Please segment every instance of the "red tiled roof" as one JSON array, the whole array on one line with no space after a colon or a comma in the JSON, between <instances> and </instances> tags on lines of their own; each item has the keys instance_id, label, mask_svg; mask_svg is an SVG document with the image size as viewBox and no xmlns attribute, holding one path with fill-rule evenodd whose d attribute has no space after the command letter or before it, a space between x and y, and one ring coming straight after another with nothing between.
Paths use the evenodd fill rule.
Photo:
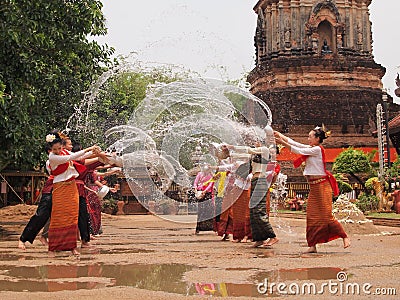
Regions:
<instances>
[{"instance_id":1,"label":"red tiled roof","mask_svg":"<svg viewBox=\"0 0 400 300\"><path fill-rule=\"evenodd\" d=\"M325 148L325 153L326 161L330 163L334 162L335 158L342 152L348 149L349 148ZM299 157L299 156L300 155L291 153L287 148L283 148L282 150L281 148L279 155L277 156L277 160L280 161L292 161ZM378 148L370 147L364 147L360 148L353 148L357 150L361 150L365 153L369 153L374 150L378 150ZM392 147L390 149L390 158L391 162L395 161L397 157L396 149ZM379 155L377 151L376 153L373 160L374 162L378 162L379 158Z\"/></svg>"},{"instance_id":2,"label":"red tiled roof","mask_svg":"<svg viewBox=\"0 0 400 300\"><path fill-rule=\"evenodd\" d=\"M388 124L389 130L392 129L399 128L400 126L400 114L398 115L389 121Z\"/></svg>"}]
</instances>

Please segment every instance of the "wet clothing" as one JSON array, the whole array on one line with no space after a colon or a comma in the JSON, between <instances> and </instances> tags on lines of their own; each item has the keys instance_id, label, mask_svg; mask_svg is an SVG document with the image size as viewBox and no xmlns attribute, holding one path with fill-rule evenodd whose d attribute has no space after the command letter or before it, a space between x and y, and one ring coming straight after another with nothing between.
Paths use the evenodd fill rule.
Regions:
<instances>
[{"instance_id":1,"label":"wet clothing","mask_svg":"<svg viewBox=\"0 0 400 300\"><path fill-rule=\"evenodd\" d=\"M74 179L64 182L59 182L54 184L52 202L52 210L49 231L48 235L49 239L49 251L63 251L72 250L77 247L78 227L79 201L79 196L77 186Z\"/></svg>"},{"instance_id":2,"label":"wet clothing","mask_svg":"<svg viewBox=\"0 0 400 300\"><path fill-rule=\"evenodd\" d=\"M241 240L245 237L251 238L250 217L249 205L250 195L250 186L246 183L251 181L249 180L243 180L239 178L236 178L235 183L228 185L223 200L222 208L223 212L221 216L218 231L218 235L222 236L225 234L233 234L233 239L237 240Z\"/></svg>"},{"instance_id":3,"label":"wet clothing","mask_svg":"<svg viewBox=\"0 0 400 300\"><path fill-rule=\"evenodd\" d=\"M42 195L35 213L30 219L28 223L25 227L20 237L20 241L24 242L28 241L32 244L37 235L44 226L50 217L52 206L52 193L42 193Z\"/></svg>"},{"instance_id":4,"label":"wet clothing","mask_svg":"<svg viewBox=\"0 0 400 300\"><path fill-rule=\"evenodd\" d=\"M308 179L310 190L307 202L306 219L306 236L307 242L310 247L315 246L320 243L325 243L338 238L346 238L347 236L342 226L334 217L332 213L332 201L333 193L338 194L338 189L336 181L332 175L326 170L325 161L325 152L322 146L311 146L295 142L291 139L288 139L288 142L291 146L291 151L302 155L299 159L294 162L296 168L300 165L298 161L302 161L306 164L303 173Z\"/></svg>"},{"instance_id":5,"label":"wet clothing","mask_svg":"<svg viewBox=\"0 0 400 300\"><path fill-rule=\"evenodd\" d=\"M306 217L307 222L306 231L306 236L307 242L310 247L320 243L325 243L338 238L346 238L347 236L342 226L334 217L332 213L332 189L328 180L324 179L320 180L309 180L310 190L307 206Z\"/></svg>"},{"instance_id":6,"label":"wet clothing","mask_svg":"<svg viewBox=\"0 0 400 300\"><path fill-rule=\"evenodd\" d=\"M263 241L272 238L276 237L273 229L269 221L269 216L267 212L267 207L266 207L268 192L270 186L267 182L266 177L261 177L257 178L253 178L251 181L250 213L250 220L252 236L253 241Z\"/></svg>"}]
</instances>

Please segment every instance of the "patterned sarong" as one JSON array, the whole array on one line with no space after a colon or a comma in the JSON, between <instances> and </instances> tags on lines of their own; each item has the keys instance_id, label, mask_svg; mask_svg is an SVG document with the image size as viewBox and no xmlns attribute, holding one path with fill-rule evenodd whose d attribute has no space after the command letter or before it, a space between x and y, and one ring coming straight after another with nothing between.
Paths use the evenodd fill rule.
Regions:
<instances>
[{"instance_id":1,"label":"patterned sarong","mask_svg":"<svg viewBox=\"0 0 400 300\"><path fill-rule=\"evenodd\" d=\"M196 231L213 231L214 229L214 224L215 220L214 219L215 209L214 204L212 200L212 194L211 192L207 192L204 197L204 198L199 201L201 202L198 202L198 218L197 222Z\"/></svg>"},{"instance_id":2,"label":"patterned sarong","mask_svg":"<svg viewBox=\"0 0 400 300\"><path fill-rule=\"evenodd\" d=\"M250 192L249 190L243 190L238 187L234 185L229 185L226 190L222 206L223 212L221 216L218 231L218 235L222 236L225 234L233 234L233 239L238 240L242 240L246 236L251 239L250 216L249 206Z\"/></svg>"},{"instance_id":3,"label":"patterned sarong","mask_svg":"<svg viewBox=\"0 0 400 300\"><path fill-rule=\"evenodd\" d=\"M218 234L219 236L223 236L227 234L233 234L233 215L232 206L236 199L235 195L232 194L233 185L232 183L228 183L228 184L225 191L223 199L222 206L219 224L218 227Z\"/></svg>"},{"instance_id":4,"label":"patterned sarong","mask_svg":"<svg viewBox=\"0 0 400 300\"><path fill-rule=\"evenodd\" d=\"M49 240L49 251L63 251L72 250L77 247L78 221L79 205L79 199L78 190L75 181L71 181L54 183L52 198L52 207L51 218L48 236Z\"/></svg>"},{"instance_id":5,"label":"patterned sarong","mask_svg":"<svg viewBox=\"0 0 400 300\"><path fill-rule=\"evenodd\" d=\"M202 199L197 199L193 190L189 190L187 196L188 194L188 203L197 203L197 219L196 232L203 231L211 231L215 230L215 216L214 218L215 212L215 208L214 204L212 200L212 193L208 191Z\"/></svg>"},{"instance_id":6,"label":"patterned sarong","mask_svg":"<svg viewBox=\"0 0 400 300\"><path fill-rule=\"evenodd\" d=\"M92 191L87 190L86 200L87 202L87 209L89 214L90 220L90 233L93 235L97 235L101 233L101 215L102 205L101 201L95 192L93 192L93 191L97 192L99 188L99 187L95 185L92 185L88 187L93 190Z\"/></svg>"},{"instance_id":7,"label":"patterned sarong","mask_svg":"<svg viewBox=\"0 0 400 300\"><path fill-rule=\"evenodd\" d=\"M265 177L258 178L253 178L251 182L250 214L250 220L252 236L253 241L263 241L272 238L276 237L273 229L269 221L269 216L267 212L266 204L267 200L267 194L269 189L269 185Z\"/></svg>"},{"instance_id":8,"label":"patterned sarong","mask_svg":"<svg viewBox=\"0 0 400 300\"><path fill-rule=\"evenodd\" d=\"M250 211L249 206L250 194L250 190L243 190L235 186L234 189L234 193L239 195L239 196L232 206L233 218L233 239L238 240L242 240L246 235L250 239L252 238L251 234L250 219Z\"/></svg>"},{"instance_id":9,"label":"patterned sarong","mask_svg":"<svg viewBox=\"0 0 400 300\"><path fill-rule=\"evenodd\" d=\"M332 189L328 180L318 180L310 183L310 190L307 205L307 220L306 237L308 244L310 247L320 243L325 243L338 238L343 238L348 237L342 226L332 215Z\"/></svg>"}]
</instances>

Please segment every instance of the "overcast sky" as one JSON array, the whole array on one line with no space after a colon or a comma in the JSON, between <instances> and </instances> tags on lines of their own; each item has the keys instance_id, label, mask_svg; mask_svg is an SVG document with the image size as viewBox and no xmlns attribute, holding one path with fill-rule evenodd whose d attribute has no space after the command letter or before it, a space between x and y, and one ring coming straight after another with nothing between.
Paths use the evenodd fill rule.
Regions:
<instances>
[{"instance_id":1,"label":"overcast sky","mask_svg":"<svg viewBox=\"0 0 400 300\"><path fill-rule=\"evenodd\" d=\"M154 0L150 1L128 0L102 0L104 6L103 11L107 20L108 35L97 39L102 43L106 43L116 49L116 54L126 55L132 52L138 52L140 60L164 63L179 64L198 72L205 76L223 79L238 79L245 73L254 68L254 43L253 39L256 26L257 16L252 9L258 0ZM396 86L394 80L397 72L400 72L400 42L398 26L395 21L400 17L400 0L373 0L370 7L373 35L373 52L376 62L382 64L388 71L383 79L384 87L389 89L391 96Z\"/></svg>"}]
</instances>

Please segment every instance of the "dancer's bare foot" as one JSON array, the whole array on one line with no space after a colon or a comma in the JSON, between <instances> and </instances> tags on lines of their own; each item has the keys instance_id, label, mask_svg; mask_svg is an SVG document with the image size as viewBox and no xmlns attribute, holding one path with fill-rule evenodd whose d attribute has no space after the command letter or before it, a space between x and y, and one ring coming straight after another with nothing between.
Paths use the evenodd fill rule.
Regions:
<instances>
[{"instance_id":1,"label":"dancer's bare foot","mask_svg":"<svg viewBox=\"0 0 400 300\"><path fill-rule=\"evenodd\" d=\"M78 248L75 248L71 251L74 256L79 256L80 254L77 249Z\"/></svg>"},{"instance_id":2,"label":"dancer's bare foot","mask_svg":"<svg viewBox=\"0 0 400 300\"><path fill-rule=\"evenodd\" d=\"M316 246L313 246L309 247L307 251L303 252L306 253L317 253L317 249Z\"/></svg>"},{"instance_id":3,"label":"dancer's bare foot","mask_svg":"<svg viewBox=\"0 0 400 300\"><path fill-rule=\"evenodd\" d=\"M43 246L48 246L48 242L46 238L42 236L39 238L39 240Z\"/></svg>"},{"instance_id":4,"label":"dancer's bare foot","mask_svg":"<svg viewBox=\"0 0 400 300\"><path fill-rule=\"evenodd\" d=\"M228 234L224 234L222 237L221 241L227 241L229 239L229 235Z\"/></svg>"},{"instance_id":5,"label":"dancer's bare foot","mask_svg":"<svg viewBox=\"0 0 400 300\"><path fill-rule=\"evenodd\" d=\"M351 246L351 242L349 238L347 237L345 238L343 238L343 246L345 249Z\"/></svg>"},{"instance_id":6,"label":"dancer's bare foot","mask_svg":"<svg viewBox=\"0 0 400 300\"><path fill-rule=\"evenodd\" d=\"M86 242L82 241L81 244L81 248L89 248L94 246L89 242Z\"/></svg>"},{"instance_id":7,"label":"dancer's bare foot","mask_svg":"<svg viewBox=\"0 0 400 300\"><path fill-rule=\"evenodd\" d=\"M19 240L18 244L18 248L24 251L26 250L26 247L25 243L20 240Z\"/></svg>"},{"instance_id":8,"label":"dancer's bare foot","mask_svg":"<svg viewBox=\"0 0 400 300\"><path fill-rule=\"evenodd\" d=\"M48 251L48 257L50 258L54 258L55 256L55 252L53 251Z\"/></svg>"},{"instance_id":9,"label":"dancer's bare foot","mask_svg":"<svg viewBox=\"0 0 400 300\"><path fill-rule=\"evenodd\" d=\"M231 242L235 243L239 243L240 241L237 239L232 239Z\"/></svg>"},{"instance_id":10,"label":"dancer's bare foot","mask_svg":"<svg viewBox=\"0 0 400 300\"><path fill-rule=\"evenodd\" d=\"M241 241L241 243L247 243L249 241L247 236L245 236Z\"/></svg>"},{"instance_id":11,"label":"dancer's bare foot","mask_svg":"<svg viewBox=\"0 0 400 300\"><path fill-rule=\"evenodd\" d=\"M263 241L256 241L252 246L252 248L256 248L262 246L263 245Z\"/></svg>"},{"instance_id":12,"label":"dancer's bare foot","mask_svg":"<svg viewBox=\"0 0 400 300\"><path fill-rule=\"evenodd\" d=\"M279 240L278 238L274 237L275 238L270 238L268 242L263 244L265 245L264 246L270 247L271 246L277 243Z\"/></svg>"}]
</instances>

